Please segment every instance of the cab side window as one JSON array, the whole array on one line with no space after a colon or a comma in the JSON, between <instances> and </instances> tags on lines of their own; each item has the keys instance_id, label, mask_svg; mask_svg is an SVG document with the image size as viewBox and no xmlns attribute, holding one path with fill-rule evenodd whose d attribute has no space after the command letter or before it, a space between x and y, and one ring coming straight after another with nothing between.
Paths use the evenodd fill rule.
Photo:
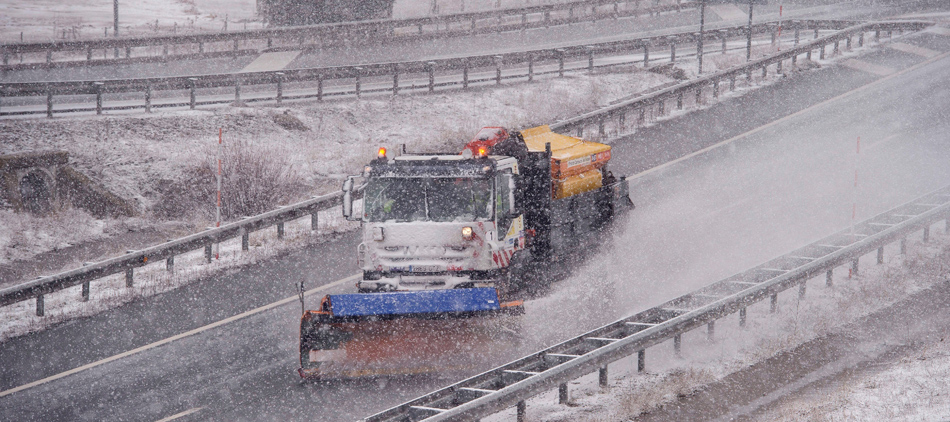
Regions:
<instances>
[{"instance_id":1,"label":"cab side window","mask_svg":"<svg viewBox=\"0 0 950 422\"><path fill-rule=\"evenodd\" d=\"M495 214L497 225L497 240L503 240L511 224L511 219L509 215L510 204L509 203L509 188L506 175L510 175L510 170L495 175Z\"/></svg>"}]
</instances>

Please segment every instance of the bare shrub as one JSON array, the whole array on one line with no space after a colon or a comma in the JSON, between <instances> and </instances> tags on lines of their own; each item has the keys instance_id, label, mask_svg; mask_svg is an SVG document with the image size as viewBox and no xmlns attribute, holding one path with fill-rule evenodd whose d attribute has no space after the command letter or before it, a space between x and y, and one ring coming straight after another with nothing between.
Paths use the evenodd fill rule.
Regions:
<instances>
[{"instance_id":1,"label":"bare shrub","mask_svg":"<svg viewBox=\"0 0 950 422\"><path fill-rule=\"evenodd\" d=\"M304 184L298 172L283 160L276 149L238 141L221 148L221 216L224 221L262 213L283 202L289 202L304 192ZM153 209L157 215L168 218L179 218L186 216L211 219L215 215L217 188L216 180L218 169L216 148L210 148L205 151L198 164L179 181L169 183L159 188L162 198Z\"/></svg>"}]
</instances>

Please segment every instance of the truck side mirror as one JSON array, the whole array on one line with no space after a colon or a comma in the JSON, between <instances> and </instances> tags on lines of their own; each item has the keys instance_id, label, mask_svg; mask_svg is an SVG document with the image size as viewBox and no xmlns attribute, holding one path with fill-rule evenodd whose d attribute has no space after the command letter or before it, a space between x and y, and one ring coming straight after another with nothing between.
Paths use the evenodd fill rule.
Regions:
<instances>
[{"instance_id":1,"label":"truck side mirror","mask_svg":"<svg viewBox=\"0 0 950 422\"><path fill-rule=\"evenodd\" d=\"M509 208L508 212L510 216L515 217L518 215L522 214L520 202L515 201L522 195L516 195L517 188L516 175L504 175L507 180L508 188L508 196Z\"/></svg>"},{"instance_id":2,"label":"truck side mirror","mask_svg":"<svg viewBox=\"0 0 950 422\"><path fill-rule=\"evenodd\" d=\"M346 180L344 181L342 189L343 193L342 206L343 216L348 220L353 220L352 213L353 203L352 192L353 188L354 180L357 176L348 176Z\"/></svg>"}]
</instances>

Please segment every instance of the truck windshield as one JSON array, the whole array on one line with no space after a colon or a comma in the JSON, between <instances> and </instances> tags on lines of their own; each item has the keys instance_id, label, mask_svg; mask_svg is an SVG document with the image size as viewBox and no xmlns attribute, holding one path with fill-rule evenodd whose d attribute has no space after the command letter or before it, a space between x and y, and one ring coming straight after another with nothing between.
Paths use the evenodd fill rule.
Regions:
<instances>
[{"instance_id":1,"label":"truck windshield","mask_svg":"<svg viewBox=\"0 0 950 422\"><path fill-rule=\"evenodd\" d=\"M386 177L369 179L365 192L364 219L372 222L393 221L420 221L453 222L486 221L491 219L492 203L492 179L465 177L430 178L405 178Z\"/></svg>"}]
</instances>

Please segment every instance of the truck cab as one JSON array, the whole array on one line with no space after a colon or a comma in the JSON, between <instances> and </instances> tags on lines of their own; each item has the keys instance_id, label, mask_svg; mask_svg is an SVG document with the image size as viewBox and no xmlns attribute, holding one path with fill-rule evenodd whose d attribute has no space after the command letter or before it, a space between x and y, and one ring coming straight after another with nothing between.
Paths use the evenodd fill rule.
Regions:
<instances>
[{"instance_id":1,"label":"truck cab","mask_svg":"<svg viewBox=\"0 0 950 422\"><path fill-rule=\"evenodd\" d=\"M359 219L362 223L363 238L358 248L357 259L364 276L357 286L361 292L405 291L481 287L495 287L517 251L525 248L524 220L517 203L516 186L519 169L517 160L513 157L484 155L485 150L454 155L403 155L390 159L382 148L377 158L365 167L362 176L363 207L360 215L353 215L350 199L346 198L344 209L350 219ZM347 182L351 192L355 177L351 177Z\"/></svg>"}]
</instances>

